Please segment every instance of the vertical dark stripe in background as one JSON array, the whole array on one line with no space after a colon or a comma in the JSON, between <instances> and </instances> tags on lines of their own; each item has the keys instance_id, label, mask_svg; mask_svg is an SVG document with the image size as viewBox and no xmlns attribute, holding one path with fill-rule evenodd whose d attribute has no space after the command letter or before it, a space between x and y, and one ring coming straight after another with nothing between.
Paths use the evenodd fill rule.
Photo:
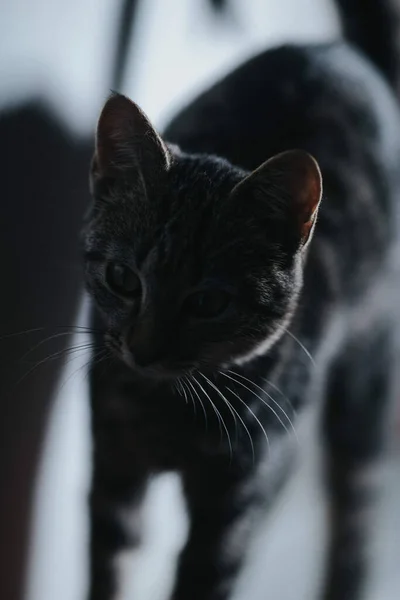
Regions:
<instances>
[{"instance_id":1,"label":"vertical dark stripe in background","mask_svg":"<svg viewBox=\"0 0 400 600\"><path fill-rule=\"evenodd\" d=\"M214 10L218 12L223 12L226 10L228 2L228 0L209 0L210 3Z\"/></svg>"},{"instance_id":2,"label":"vertical dark stripe in background","mask_svg":"<svg viewBox=\"0 0 400 600\"><path fill-rule=\"evenodd\" d=\"M122 92L122 87L125 74L126 74L127 58L131 42L132 42L132 35L138 3L138 0L123 0L118 32L113 73L112 87L113 91Z\"/></svg>"},{"instance_id":3,"label":"vertical dark stripe in background","mask_svg":"<svg viewBox=\"0 0 400 600\"><path fill-rule=\"evenodd\" d=\"M127 58L132 40L132 36L139 3L139 0L122 0L122 7L120 16L115 56L113 73L112 86L112 91L122 92L122 88L127 66ZM215 12L220 13L225 13L228 9L229 0L207 0Z\"/></svg>"}]
</instances>

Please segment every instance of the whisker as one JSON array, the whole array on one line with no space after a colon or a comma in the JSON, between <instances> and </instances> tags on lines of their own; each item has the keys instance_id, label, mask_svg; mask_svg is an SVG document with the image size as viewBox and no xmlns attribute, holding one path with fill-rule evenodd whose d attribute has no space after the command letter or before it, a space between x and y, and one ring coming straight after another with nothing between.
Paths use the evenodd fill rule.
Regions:
<instances>
[{"instance_id":1,"label":"whisker","mask_svg":"<svg viewBox=\"0 0 400 600\"><path fill-rule=\"evenodd\" d=\"M183 376L182 379L182 385L186 388L188 392L192 403L195 416L196 418L197 416L197 409L195 401L193 395L189 386L187 385L186 376Z\"/></svg>"},{"instance_id":2,"label":"whisker","mask_svg":"<svg viewBox=\"0 0 400 600\"><path fill-rule=\"evenodd\" d=\"M187 381L187 382L190 386L197 397L198 399L204 415L205 421L206 433L208 430L208 419L206 410L202 399L194 386L191 381L190 376L188 376Z\"/></svg>"},{"instance_id":3,"label":"whisker","mask_svg":"<svg viewBox=\"0 0 400 600\"><path fill-rule=\"evenodd\" d=\"M246 408L250 413L256 421L261 429L266 440L267 445L268 449L268 452L270 452L270 441L267 433L264 427L261 422L255 414L243 399L233 390L227 387L226 389L232 393Z\"/></svg>"},{"instance_id":4,"label":"whisker","mask_svg":"<svg viewBox=\"0 0 400 600\"><path fill-rule=\"evenodd\" d=\"M183 396L185 400L185 403L188 404L188 400L185 388L183 386L182 382L180 378L178 378L176 382L177 386L177 389L181 396Z\"/></svg>"},{"instance_id":5,"label":"whisker","mask_svg":"<svg viewBox=\"0 0 400 600\"><path fill-rule=\"evenodd\" d=\"M118 360L116 355L112 353L107 349L107 356L104 358L108 358L108 360L105 366L106 369L110 370L111 368L117 361ZM98 363L94 363L95 366Z\"/></svg>"},{"instance_id":6,"label":"whisker","mask_svg":"<svg viewBox=\"0 0 400 600\"><path fill-rule=\"evenodd\" d=\"M181 392L178 384L178 380L174 381L173 380L172 385L173 389L181 396Z\"/></svg>"},{"instance_id":7,"label":"whisker","mask_svg":"<svg viewBox=\"0 0 400 600\"><path fill-rule=\"evenodd\" d=\"M42 345L54 339L65 336L70 336L74 335L74 332L61 332L52 335L42 340L35 345L31 348L22 356L20 360L23 360Z\"/></svg>"},{"instance_id":8,"label":"whisker","mask_svg":"<svg viewBox=\"0 0 400 600\"><path fill-rule=\"evenodd\" d=\"M266 384L273 388L274 390L278 392L287 403L293 412L293 415L296 419L297 415L297 410L293 407L292 403L288 397L282 391L278 386L266 378L262 378L262 381Z\"/></svg>"},{"instance_id":9,"label":"whisker","mask_svg":"<svg viewBox=\"0 0 400 600\"><path fill-rule=\"evenodd\" d=\"M206 395L210 401L215 411L219 417L220 418L220 422L225 431L228 442L229 447L230 457L232 458L233 454L231 438L229 431L222 416L220 412L203 387L201 386L203 391ZM208 381L206 376L204 375L199 370L199 375L205 379L205 381ZM198 383L200 386L199 382Z\"/></svg>"},{"instance_id":10,"label":"whisker","mask_svg":"<svg viewBox=\"0 0 400 600\"><path fill-rule=\"evenodd\" d=\"M56 329L64 329L77 330L86 332L91 333L95 333L104 334L105 330L100 329L91 327L91 326L70 325L59 325L55 326L52 326Z\"/></svg>"},{"instance_id":11,"label":"whisker","mask_svg":"<svg viewBox=\"0 0 400 600\"><path fill-rule=\"evenodd\" d=\"M33 328L24 330L17 332L6 334L0 337L0 341L23 335L25 335L31 333L35 333L41 331L42 331L46 328L43 327L39 327L37 328Z\"/></svg>"},{"instance_id":12,"label":"whisker","mask_svg":"<svg viewBox=\"0 0 400 600\"><path fill-rule=\"evenodd\" d=\"M221 424L220 415L210 397L204 389L200 382L197 380L194 374L192 374L192 376L193 380L204 394L209 401L214 410L215 413L218 419L220 432L220 433L222 437L222 428Z\"/></svg>"},{"instance_id":13,"label":"whisker","mask_svg":"<svg viewBox=\"0 0 400 600\"><path fill-rule=\"evenodd\" d=\"M226 433L227 434L228 442L230 449L231 455L232 457L232 446L231 446L229 433L218 409L215 405L211 398L199 381L198 381L194 375L192 375L193 379L195 382L203 392L208 399L212 406L214 411L217 416L218 419L221 438L221 442L222 440L222 430L221 425L223 426ZM198 375L202 375L200 371Z\"/></svg>"},{"instance_id":14,"label":"whisker","mask_svg":"<svg viewBox=\"0 0 400 600\"><path fill-rule=\"evenodd\" d=\"M316 364L310 352L309 351L304 345L291 331L286 328L284 328L284 330L299 346L304 352L314 367L316 366Z\"/></svg>"},{"instance_id":15,"label":"whisker","mask_svg":"<svg viewBox=\"0 0 400 600\"><path fill-rule=\"evenodd\" d=\"M253 441L249 430L245 423L240 414L227 398L226 400L227 404L234 412L244 428L246 432L250 442L252 454L252 462L254 466L255 460L255 453ZM231 390L227 387L229 386L225 386L224 385L225 389Z\"/></svg>"},{"instance_id":16,"label":"whisker","mask_svg":"<svg viewBox=\"0 0 400 600\"><path fill-rule=\"evenodd\" d=\"M221 372L224 376L230 379L234 382L240 385L246 389L260 400L274 415L287 433L289 434L288 428L274 408L260 396L247 386L240 381L223 372ZM297 433L289 417L282 407L262 388L247 378L233 371L228 372L232 374L242 378L250 383L260 390L270 398L280 409L284 415L287 419L297 441L298 441Z\"/></svg>"},{"instance_id":17,"label":"whisker","mask_svg":"<svg viewBox=\"0 0 400 600\"><path fill-rule=\"evenodd\" d=\"M267 396L271 400L287 419L290 426L295 436L298 442L297 433L293 424L290 418L284 409L265 389L261 387L253 381L241 374L233 371L232 370L228 370L229 373L246 381L254 386ZM272 407L268 403L267 405L270 409L275 415L286 431L287 431L286 427L281 420ZM281 391L280 393L288 400Z\"/></svg>"},{"instance_id":18,"label":"whisker","mask_svg":"<svg viewBox=\"0 0 400 600\"><path fill-rule=\"evenodd\" d=\"M228 408L233 417L235 425L235 434L236 446L238 442L238 432L237 419L235 414L233 411L229 402L223 394L215 384L207 377L203 374L201 374L203 377L207 382L217 393L221 398Z\"/></svg>"},{"instance_id":19,"label":"whisker","mask_svg":"<svg viewBox=\"0 0 400 600\"><path fill-rule=\"evenodd\" d=\"M92 363L93 357L90 357L89 360L85 361L83 365L81 365L70 374L62 383L59 388L59 390L62 390L73 377L83 369L87 367ZM74 361L79 358L82 358L79 356L74 356L71 361L70 360L68 364L70 364Z\"/></svg>"},{"instance_id":20,"label":"whisker","mask_svg":"<svg viewBox=\"0 0 400 600\"><path fill-rule=\"evenodd\" d=\"M100 349L99 353L95 354L92 359L93 365L97 365L99 364L108 358L110 358L110 354L108 348L104 348L102 352ZM103 352L103 355L100 354Z\"/></svg>"},{"instance_id":21,"label":"whisker","mask_svg":"<svg viewBox=\"0 0 400 600\"><path fill-rule=\"evenodd\" d=\"M82 381L87 377L89 371L88 367L92 364L96 364L96 365L100 363L107 358L108 354L108 348L103 348L89 358L89 360L75 370L67 378L62 384L59 389L62 390L67 383L81 370L86 369L86 371ZM75 360L81 356L74 356L72 360Z\"/></svg>"},{"instance_id":22,"label":"whisker","mask_svg":"<svg viewBox=\"0 0 400 600\"><path fill-rule=\"evenodd\" d=\"M246 424L242 418L240 414L236 409L229 401L224 395L224 399L227 403L229 407L234 411L237 417L243 426L247 434L250 441L252 452L252 460L254 466L255 458L255 452L252 437ZM226 385L224 385L225 389L232 392L232 390Z\"/></svg>"},{"instance_id":23,"label":"whisker","mask_svg":"<svg viewBox=\"0 0 400 600\"><path fill-rule=\"evenodd\" d=\"M80 346L64 349L56 352L44 358L39 361L31 368L17 381L16 386L20 385L23 381L39 367L43 364L51 360L56 359L60 357L64 354L67 354L77 352L81 350L87 350L93 347L93 344L85 344Z\"/></svg>"},{"instance_id":24,"label":"whisker","mask_svg":"<svg viewBox=\"0 0 400 600\"><path fill-rule=\"evenodd\" d=\"M219 410L214 403L210 397L207 393L203 388L204 393L207 395L210 401L214 407L221 420L222 425L226 433L229 447L230 449L230 456L232 459L233 455L233 451L229 431L221 414ZM210 380L206 378L207 377L200 372L198 374L204 378L206 382Z\"/></svg>"},{"instance_id":25,"label":"whisker","mask_svg":"<svg viewBox=\"0 0 400 600\"><path fill-rule=\"evenodd\" d=\"M32 328L27 329L16 332L14 332L0 336L0 342L7 339L11 339L15 337L36 333L46 330L63 329L68 329L70 333L83 333L102 334L105 332L102 330L84 326L72 325L66 326L52 325L50 326L44 326Z\"/></svg>"}]
</instances>

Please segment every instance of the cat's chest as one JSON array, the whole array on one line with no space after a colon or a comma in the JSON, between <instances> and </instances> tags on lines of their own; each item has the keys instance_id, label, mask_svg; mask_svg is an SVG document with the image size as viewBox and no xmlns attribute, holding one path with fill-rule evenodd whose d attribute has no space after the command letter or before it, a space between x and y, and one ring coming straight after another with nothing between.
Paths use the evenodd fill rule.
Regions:
<instances>
[{"instance_id":1,"label":"cat's chest","mask_svg":"<svg viewBox=\"0 0 400 600\"><path fill-rule=\"evenodd\" d=\"M157 470L182 468L199 453L212 453L219 454L223 449L220 443L220 432L217 425L206 421L203 413L190 404L183 398L176 397L167 392L159 392L155 395L143 395L133 389L121 389L117 387L105 389L99 402L93 409L94 413L93 417L94 431L98 441L113 462L128 466L138 462L143 466Z\"/></svg>"}]
</instances>

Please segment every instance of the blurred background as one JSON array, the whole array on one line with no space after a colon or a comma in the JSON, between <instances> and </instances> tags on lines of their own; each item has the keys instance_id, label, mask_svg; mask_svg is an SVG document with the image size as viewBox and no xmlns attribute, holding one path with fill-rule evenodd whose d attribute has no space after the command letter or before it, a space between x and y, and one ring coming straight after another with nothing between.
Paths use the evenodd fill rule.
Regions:
<instances>
[{"instance_id":1,"label":"blurred background","mask_svg":"<svg viewBox=\"0 0 400 600\"><path fill-rule=\"evenodd\" d=\"M287 41L317 42L335 39L341 35L337 15L329 0L139 0L131 3L133 28L125 27L129 16L122 0L0 0L0 409L0 598L6 600L83 600L86 583L86 498L90 469L90 447L85 366L89 357L83 332L86 311L81 282L78 236L81 219L88 203L88 168L93 146L93 133L98 113L111 88L132 96L160 129L176 111L194 95L244 59L265 48ZM324 536L324 504L318 484L318 454L304 442L304 465L255 543L244 574L239 583L235 599L312 600L323 560ZM181 513L177 482L171 474L154 483L148 500L148 556L139 559L135 577L126 574L126 588L139 600L165 600L171 573L163 558L175 556L184 538L185 520ZM369 600L393 600L400 597L400 461L395 447L388 461L387 488L377 517L373 575L369 587ZM125 39L128 59L125 69L118 69L118 52L123 51Z\"/></svg>"}]
</instances>

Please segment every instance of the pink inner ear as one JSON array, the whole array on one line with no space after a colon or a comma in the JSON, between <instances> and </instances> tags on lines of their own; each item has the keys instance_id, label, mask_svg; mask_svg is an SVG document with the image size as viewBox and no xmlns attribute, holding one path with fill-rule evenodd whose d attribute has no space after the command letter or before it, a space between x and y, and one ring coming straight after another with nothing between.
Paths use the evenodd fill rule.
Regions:
<instances>
[{"instance_id":1,"label":"pink inner ear","mask_svg":"<svg viewBox=\"0 0 400 600\"><path fill-rule=\"evenodd\" d=\"M269 212L272 218L287 219L288 226L296 225L302 241L302 245L306 244L312 232L322 193L322 177L318 164L314 158L306 152L301 150L291 150L275 156L268 160L242 180L232 191L232 195L236 196L252 194L257 194L258 198L265 200L265 210Z\"/></svg>"},{"instance_id":2,"label":"pink inner ear","mask_svg":"<svg viewBox=\"0 0 400 600\"><path fill-rule=\"evenodd\" d=\"M311 231L322 195L322 178L318 163L311 155L304 151L300 150L291 150L278 155L269 160L266 164L274 171L279 174L282 188L287 187L290 195L293 208L297 214L298 221L300 226L303 238L307 238Z\"/></svg>"},{"instance_id":3,"label":"pink inner ear","mask_svg":"<svg viewBox=\"0 0 400 600\"><path fill-rule=\"evenodd\" d=\"M281 186L288 189L294 207L298 214L300 223L305 223L312 222L318 208L321 199L322 191L322 176L318 163L311 155L304 151L300 150L291 150L275 156L266 162L265 165L269 170L274 178L274 171L278 176Z\"/></svg>"},{"instance_id":4,"label":"pink inner ear","mask_svg":"<svg viewBox=\"0 0 400 600\"><path fill-rule=\"evenodd\" d=\"M307 167L299 180L298 185L302 190L299 195L299 206L302 210L302 220L305 222L312 220L315 213L318 208L321 199L322 187L322 179L318 165L316 163L311 169Z\"/></svg>"},{"instance_id":5,"label":"pink inner ear","mask_svg":"<svg viewBox=\"0 0 400 600\"><path fill-rule=\"evenodd\" d=\"M307 242L312 232L322 195L322 176L317 162L309 155L305 154L304 159L305 161L303 171L299 180L298 185L302 188L302 192L297 196L300 210L300 218L303 243Z\"/></svg>"}]
</instances>

